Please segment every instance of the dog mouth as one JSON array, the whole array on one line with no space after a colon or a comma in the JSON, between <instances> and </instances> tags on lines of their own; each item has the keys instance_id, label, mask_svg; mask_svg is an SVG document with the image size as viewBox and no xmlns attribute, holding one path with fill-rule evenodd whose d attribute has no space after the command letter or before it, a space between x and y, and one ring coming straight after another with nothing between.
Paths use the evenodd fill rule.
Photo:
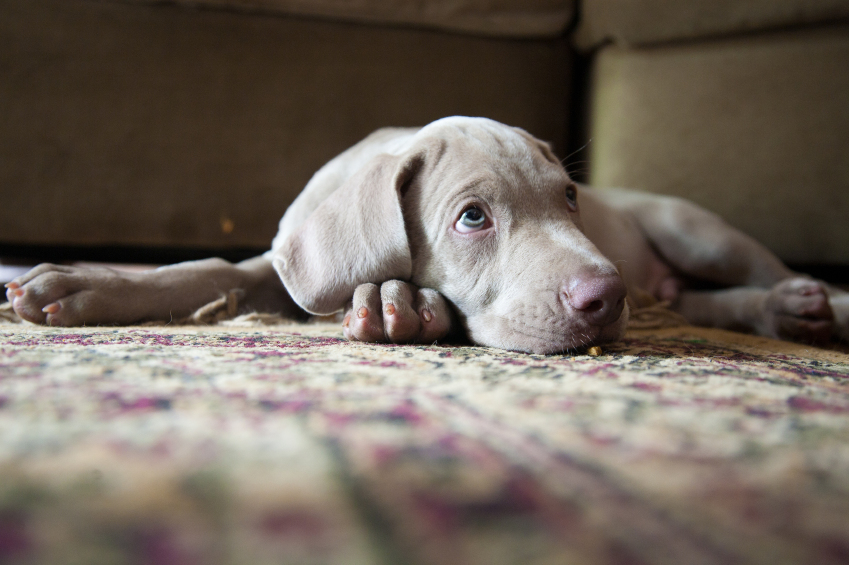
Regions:
<instances>
[{"instance_id":1,"label":"dog mouth","mask_svg":"<svg viewBox=\"0 0 849 565\"><path fill-rule=\"evenodd\" d=\"M578 353L594 346L611 343L621 339L623 332L618 329L623 326L616 322L604 327L569 331L562 333L549 333L535 332L524 329L516 328L515 331L524 337L523 343L512 349L529 353L542 354L563 354Z\"/></svg>"},{"instance_id":2,"label":"dog mouth","mask_svg":"<svg viewBox=\"0 0 849 565\"><path fill-rule=\"evenodd\" d=\"M629 317L629 309L626 303L618 319L603 326L595 326L570 320L549 320L545 322L538 320L531 322L518 317L495 316L487 322L480 324L481 330L469 327L469 334L472 341L478 344L527 353L538 354L564 354L580 352L590 347L618 341L624 336Z\"/></svg>"}]
</instances>

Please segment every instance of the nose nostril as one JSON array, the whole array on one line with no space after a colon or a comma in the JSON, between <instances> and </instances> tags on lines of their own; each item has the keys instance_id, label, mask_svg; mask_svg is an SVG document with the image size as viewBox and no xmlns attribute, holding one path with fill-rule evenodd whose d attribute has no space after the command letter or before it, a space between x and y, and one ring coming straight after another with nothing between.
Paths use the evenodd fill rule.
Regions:
<instances>
[{"instance_id":1,"label":"nose nostril","mask_svg":"<svg viewBox=\"0 0 849 565\"><path fill-rule=\"evenodd\" d=\"M595 300L591 302L584 308L582 310L587 313L592 313L602 309L604 306L604 302L601 300Z\"/></svg>"},{"instance_id":2,"label":"nose nostril","mask_svg":"<svg viewBox=\"0 0 849 565\"><path fill-rule=\"evenodd\" d=\"M561 288L561 299L564 305L589 324L602 326L616 321L623 311L626 291L623 281L617 276L607 276L589 275L573 278L569 285Z\"/></svg>"}]
</instances>

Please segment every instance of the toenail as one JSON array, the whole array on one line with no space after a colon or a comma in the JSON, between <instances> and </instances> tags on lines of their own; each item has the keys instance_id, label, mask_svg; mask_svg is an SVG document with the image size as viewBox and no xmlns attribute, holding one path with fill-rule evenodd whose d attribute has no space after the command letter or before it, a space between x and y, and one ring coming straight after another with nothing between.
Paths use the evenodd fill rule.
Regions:
<instances>
[{"instance_id":1,"label":"toenail","mask_svg":"<svg viewBox=\"0 0 849 565\"><path fill-rule=\"evenodd\" d=\"M347 328L348 326L349 328L350 320L350 315L349 315L345 317L343 321L343 327Z\"/></svg>"},{"instance_id":2,"label":"toenail","mask_svg":"<svg viewBox=\"0 0 849 565\"><path fill-rule=\"evenodd\" d=\"M358 310L357 314L358 318L365 318L368 314L368 310L366 307L362 307Z\"/></svg>"},{"instance_id":3,"label":"toenail","mask_svg":"<svg viewBox=\"0 0 849 565\"><path fill-rule=\"evenodd\" d=\"M45 306L42 310L42 312L49 314L54 314L58 312L61 308L61 305L58 303L52 303Z\"/></svg>"},{"instance_id":4,"label":"toenail","mask_svg":"<svg viewBox=\"0 0 849 565\"><path fill-rule=\"evenodd\" d=\"M423 318L425 322L430 322L432 319L432 313L425 309L423 309L421 313L422 317Z\"/></svg>"},{"instance_id":5,"label":"toenail","mask_svg":"<svg viewBox=\"0 0 849 565\"><path fill-rule=\"evenodd\" d=\"M386 314L388 315L392 315L394 314L396 310L393 304L387 304L384 309Z\"/></svg>"},{"instance_id":6,"label":"toenail","mask_svg":"<svg viewBox=\"0 0 849 565\"><path fill-rule=\"evenodd\" d=\"M13 290L13 295L19 297L24 295L24 293L23 289L17 288Z\"/></svg>"},{"instance_id":7,"label":"toenail","mask_svg":"<svg viewBox=\"0 0 849 565\"><path fill-rule=\"evenodd\" d=\"M4 288L12 289L16 289L20 287L19 283L12 281L14 282L9 282L4 285L6 287Z\"/></svg>"}]
</instances>

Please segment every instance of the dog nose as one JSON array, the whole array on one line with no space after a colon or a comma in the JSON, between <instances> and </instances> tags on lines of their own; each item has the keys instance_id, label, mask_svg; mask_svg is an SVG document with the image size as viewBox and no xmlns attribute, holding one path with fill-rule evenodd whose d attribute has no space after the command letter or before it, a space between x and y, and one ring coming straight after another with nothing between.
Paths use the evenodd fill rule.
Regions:
<instances>
[{"instance_id":1,"label":"dog nose","mask_svg":"<svg viewBox=\"0 0 849 565\"><path fill-rule=\"evenodd\" d=\"M584 275L573 278L561 291L561 299L566 307L575 310L590 324L596 326L604 326L616 321L620 316L623 310L627 290L621 277L617 275Z\"/></svg>"}]
</instances>

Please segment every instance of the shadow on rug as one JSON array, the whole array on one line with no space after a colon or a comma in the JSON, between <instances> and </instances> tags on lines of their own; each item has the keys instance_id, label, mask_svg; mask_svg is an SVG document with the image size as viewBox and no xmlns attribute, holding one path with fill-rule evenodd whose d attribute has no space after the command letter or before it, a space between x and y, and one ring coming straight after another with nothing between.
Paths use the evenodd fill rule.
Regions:
<instances>
[{"instance_id":1,"label":"shadow on rug","mask_svg":"<svg viewBox=\"0 0 849 565\"><path fill-rule=\"evenodd\" d=\"M0 326L0 563L78 564L554 564L849 563L849 355L715 330L688 328L633 332L599 357L526 355L479 347L369 345L344 342L337 324L262 327L157 327L56 329L24 325Z\"/></svg>"}]
</instances>

